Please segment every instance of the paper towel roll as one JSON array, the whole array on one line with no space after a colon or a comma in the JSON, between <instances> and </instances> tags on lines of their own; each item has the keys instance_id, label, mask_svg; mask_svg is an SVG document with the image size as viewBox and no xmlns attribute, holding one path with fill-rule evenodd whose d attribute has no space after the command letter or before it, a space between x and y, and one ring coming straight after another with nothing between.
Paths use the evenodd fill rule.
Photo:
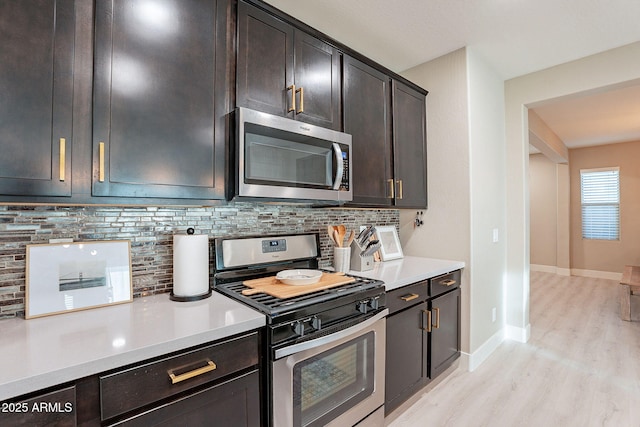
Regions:
<instances>
[{"instance_id":1,"label":"paper towel roll","mask_svg":"<svg viewBox=\"0 0 640 427\"><path fill-rule=\"evenodd\" d=\"M173 237L173 286L172 299L181 300L192 300L206 297L210 295L209 280L209 241L207 235L186 234L175 234Z\"/></svg>"}]
</instances>

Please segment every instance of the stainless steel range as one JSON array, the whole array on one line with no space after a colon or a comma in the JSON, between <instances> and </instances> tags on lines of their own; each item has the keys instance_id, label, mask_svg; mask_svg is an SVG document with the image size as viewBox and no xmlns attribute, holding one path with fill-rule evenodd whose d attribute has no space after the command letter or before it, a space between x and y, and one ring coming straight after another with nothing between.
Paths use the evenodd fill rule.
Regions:
<instances>
[{"instance_id":1,"label":"stainless steel range","mask_svg":"<svg viewBox=\"0 0 640 427\"><path fill-rule=\"evenodd\" d=\"M317 283L297 285L280 283L274 276L285 270L317 270L320 253L319 237L316 233L295 235L224 239L215 239L216 269L214 276L214 290L247 304L265 314L267 318L266 349L268 357L265 381L271 392L265 405L268 423L276 427L286 426L353 425L384 425L385 319L386 315L384 283L376 280L324 271Z\"/></svg>"}]
</instances>

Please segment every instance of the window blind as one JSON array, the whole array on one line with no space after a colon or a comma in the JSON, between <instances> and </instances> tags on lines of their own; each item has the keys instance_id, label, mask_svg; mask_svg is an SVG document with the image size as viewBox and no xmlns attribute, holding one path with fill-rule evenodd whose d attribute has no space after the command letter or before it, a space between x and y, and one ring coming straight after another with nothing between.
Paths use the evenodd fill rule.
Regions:
<instances>
[{"instance_id":1,"label":"window blind","mask_svg":"<svg viewBox=\"0 0 640 427\"><path fill-rule=\"evenodd\" d=\"M604 169L580 170L581 182L582 229L582 236L586 239L619 240L620 236L619 211L620 197L619 168L608 168Z\"/></svg>"}]
</instances>

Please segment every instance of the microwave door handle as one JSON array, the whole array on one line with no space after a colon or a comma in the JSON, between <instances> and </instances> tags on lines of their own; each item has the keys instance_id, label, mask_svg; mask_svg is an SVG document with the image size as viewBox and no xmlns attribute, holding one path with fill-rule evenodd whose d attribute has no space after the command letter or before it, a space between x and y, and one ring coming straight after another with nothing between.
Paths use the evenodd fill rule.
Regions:
<instances>
[{"instance_id":1,"label":"microwave door handle","mask_svg":"<svg viewBox=\"0 0 640 427\"><path fill-rule=\"evenodd\" d=\"M334 143L332 144L337 166L336 173L332 189L335 190L339 190L342 180L344 169L342 157L342 152L338 143Z\"/></svg>"}]
</instances>

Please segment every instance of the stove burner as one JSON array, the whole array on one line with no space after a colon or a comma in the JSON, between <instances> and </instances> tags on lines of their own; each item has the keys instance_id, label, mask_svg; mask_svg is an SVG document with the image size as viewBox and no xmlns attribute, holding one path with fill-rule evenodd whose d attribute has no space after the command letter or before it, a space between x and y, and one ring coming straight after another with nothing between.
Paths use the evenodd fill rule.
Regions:
<instances>
[{"instance_id":1,"label":"stove burner","mask_svg":"<svg viewBox=\"0 0 640 427\"><path fill-rule=\"evenodd\" d=\"M280 346L311 339L335 331L366 319L385 308L385 294L384 283L378 280L348 275L356 281L287 298L280 298L264 293L252 293L246 296L242 292L247 289L254 289L242 283L247 280L275 276L279 272L286 269L318 269L318 261L320 250L318 234L303 234L305 235L271 236L229 239L216 239L216 269L213 286L216 291L241 302L265 314L268 326L267 339L269 347L273 350ZM268 242L277 241L282 250L274 254Z\"/></svg>"},{"instance_id":2,"label":"stove burner","mask_svg":"<svg viewBox=\"0 0 640 427\"><path fill-rule=\"evenodd\" d=\"M252 289L240 282L236 282L217 285L216 290L250 305L264 313L274 317L282 313L314 304L320 303L339 298L346 295L365 291L371 289L379 289L382 285L380 281L353 276L357 281L335 287L316 291L306 294L284 299L272 296L265 293L259 293L251 295L243 295L242 291L246 289Z\"/></svg>"}]
</instances>

